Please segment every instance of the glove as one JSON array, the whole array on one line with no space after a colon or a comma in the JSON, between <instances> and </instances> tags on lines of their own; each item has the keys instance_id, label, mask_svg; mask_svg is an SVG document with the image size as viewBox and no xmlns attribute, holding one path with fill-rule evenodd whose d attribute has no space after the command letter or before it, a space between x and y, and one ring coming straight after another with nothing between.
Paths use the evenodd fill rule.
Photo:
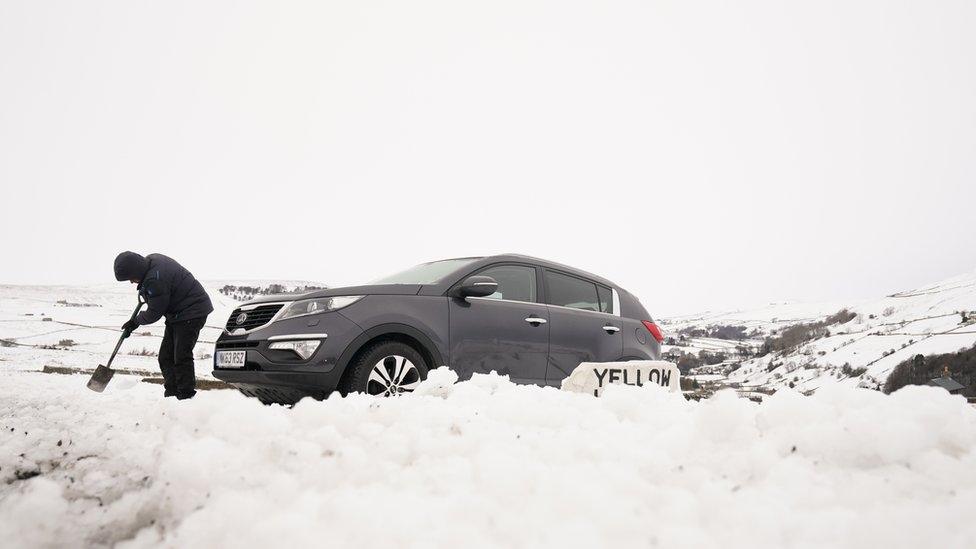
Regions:
<instances>
[{"instance_id":1,"label":"glove","mask_svg":"<svg viewBox=\"0 0 976 549\"><path fill-rule=\"evenodd\" d=\"M123 330L124 337L128 337L139 325L134 319L131 319L125 323L122 327L122 332Z\"/></svg>"}]
</instances>

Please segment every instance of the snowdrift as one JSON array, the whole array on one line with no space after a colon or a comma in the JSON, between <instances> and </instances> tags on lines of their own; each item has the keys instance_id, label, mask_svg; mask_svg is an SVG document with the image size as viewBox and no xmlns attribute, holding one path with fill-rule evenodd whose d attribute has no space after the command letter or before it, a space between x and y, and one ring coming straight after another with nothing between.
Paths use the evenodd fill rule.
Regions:
<instances>
[{"instance_id":1,"label":"snowdrift","mask_svg":"<svg viewBox=\"0 0 976 549\"><path fill-rule=\"evenodd\" d=\"M657 387L607 386L602 397L517 385L493 374L456 384L453 372L436 369L415 395L396 399L353 397L301 402L293 408L267 407L230 391L211 391L186 402L160 399L158 387L118 384L99 396L84 389L85 376L53 376L30 372L0 372L0 539L11 546L226 547L351 546L360 547L589 547L976 546L976 411L961 399L934 388L910 387L891 395L839 386L825 387L811 398L782 390L760 406L727 392L698 403Z\"/></svg>"}]
</instances>

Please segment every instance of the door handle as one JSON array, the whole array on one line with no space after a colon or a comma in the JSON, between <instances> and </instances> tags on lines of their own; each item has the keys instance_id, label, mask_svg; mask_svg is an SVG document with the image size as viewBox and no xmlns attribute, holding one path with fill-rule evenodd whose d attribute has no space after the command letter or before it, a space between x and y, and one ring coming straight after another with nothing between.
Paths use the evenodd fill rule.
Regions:
<instances>
[{"instance_id":1,"label":"door handle","mask_svg":"<svg viewBox=\"0 0 976 549\"><path fill-rule=\"evenodd\" d=\"M531 316L526 318L525 317L525 321L531 324L536 325L547 324L547 319Z\"/></svg>"},{"instance_id":2,"label":"door handle","mask_svg":"<svg viewBox=\"0 0 976 549\"><path fill-rule=\"evenodd\" d=\"M614 334L620 331L620 328L612 325L607 325L602 327L608 334Z\"/></svg>"}]
</instances>

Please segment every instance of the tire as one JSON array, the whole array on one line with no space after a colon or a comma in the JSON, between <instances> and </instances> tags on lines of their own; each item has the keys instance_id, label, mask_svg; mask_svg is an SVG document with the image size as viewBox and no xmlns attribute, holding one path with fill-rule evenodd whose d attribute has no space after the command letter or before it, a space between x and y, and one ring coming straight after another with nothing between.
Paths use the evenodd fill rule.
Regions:
<instances>
[{"instance_id":1,"label":"tire","mask_svg":"<svg viewBox=\"0 0 976 549\"><path fill-rule=\"evenodd\" d=\"M349 365L338 390L344 395L357 392L380 396L399 396L413 391L419 383L427 377L428 366L420 353L409 345L396 341L382 341L368 345Z\"/></svg>"}]
</instances>

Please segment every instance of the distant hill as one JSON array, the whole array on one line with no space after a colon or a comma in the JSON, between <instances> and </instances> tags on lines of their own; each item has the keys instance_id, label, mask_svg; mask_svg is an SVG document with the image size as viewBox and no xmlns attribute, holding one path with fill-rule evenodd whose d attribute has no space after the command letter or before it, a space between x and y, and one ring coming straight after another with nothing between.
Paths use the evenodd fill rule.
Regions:
<instances>
[{"instance_id":1,"label":"distant hill","mask_svg":"<svg viewBox=\"0 0 976 549\"><path fill-rule=\"evenodd\" d=\"M918 355L952 353L973 347L976 342L976 271L918 289L897 293L880 299L850 304L774 304L762 309L685 316L661 321L667 332L665 351L674 361L683 359L690 372L727 376L726 382L745 389L773 390L788 386L803 391L812 391L827 384L840 383L882 389L895 366Z\"/></svg>"},{"instance_id":2,"label":"distant hill","mask_svg":"<svg viewBox=\"0 0 976 549\"><path fill-rule=\"evenodd\" d=\"M318 290L326 289L328 287L324 285L307 284L307 283L292 285L277 283L272 283L263 285L245 285L225 284L218 289L219 293L239 301L246 301L260 296L273 295L300 294Z\"/></svg>"}]
</instances>

